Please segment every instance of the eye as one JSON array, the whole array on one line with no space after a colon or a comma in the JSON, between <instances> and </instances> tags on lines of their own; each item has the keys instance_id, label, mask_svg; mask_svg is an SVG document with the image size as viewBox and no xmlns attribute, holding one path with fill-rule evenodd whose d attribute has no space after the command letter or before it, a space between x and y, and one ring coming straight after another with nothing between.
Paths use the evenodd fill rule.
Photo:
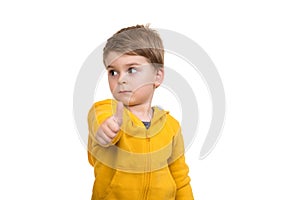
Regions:
<instances>
[{"instance_id":1,"label":"eye","mask_svg":"<svg viewBox=\"0 0 300 200\"><path fill-rule=\"evenodd\" d=\"M114 70L109 70L108 72L110 76L116 76L118 73Z\"/></svg>"},{"instance_id":2,"label":"eye","mask_svg":"<svg viewBox=\"0 0 300 200\"><path fill-rule=\"evenodd\" d=\"M137 72L138 71L134 68L129 68L128 71L130 74L133 74Z\"/></svg>"}]
</instances>

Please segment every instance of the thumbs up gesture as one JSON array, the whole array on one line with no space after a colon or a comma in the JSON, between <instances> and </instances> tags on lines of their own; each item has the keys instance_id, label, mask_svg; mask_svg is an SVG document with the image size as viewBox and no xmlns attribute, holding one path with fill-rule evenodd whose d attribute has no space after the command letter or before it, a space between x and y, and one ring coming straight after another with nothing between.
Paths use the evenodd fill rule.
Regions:
<instances>
[{"instance_id":1,"label":"thumbs up gesture","mask_svg":"<svg viewBox=\"0 0 300 200\"><path fill-rule=\"evenodd\" d=\"M124 107L122 102L118 102L116 110L116 113L112 116L106 119L100 126L96 134L96 139L101 146L106 147L107 147L116 136L119 131L123 121L123 111Z\"/></svg>"}]
</instances>

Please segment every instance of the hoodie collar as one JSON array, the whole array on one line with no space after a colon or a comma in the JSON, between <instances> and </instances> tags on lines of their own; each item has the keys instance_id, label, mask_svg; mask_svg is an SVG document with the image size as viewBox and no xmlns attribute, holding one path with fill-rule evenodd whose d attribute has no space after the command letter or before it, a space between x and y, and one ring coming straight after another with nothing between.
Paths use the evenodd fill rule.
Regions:
<instances>
[{"instance_id":1,"label":"hoodie collar","mask_svg":"<svg viewBox=\"0 0 300 200\"><path fill-rule=\"evenodd\" d=\"M125 133L132 136L140 138L147 138L152 137L159 133L161 129L165 126L167 114L170 112L166 111L156 106L155 106L153 107L152 107L154 112L151 120L151 124L149 128L147 130L146 128L141 120L135 115L126 108L124 106L123 118L123 122L121 126L121 130ZM114 101L114 107L117 107L116 106L116 101ZM115 112L115 108L114 109Z\"/></svg>"}]
</instances>

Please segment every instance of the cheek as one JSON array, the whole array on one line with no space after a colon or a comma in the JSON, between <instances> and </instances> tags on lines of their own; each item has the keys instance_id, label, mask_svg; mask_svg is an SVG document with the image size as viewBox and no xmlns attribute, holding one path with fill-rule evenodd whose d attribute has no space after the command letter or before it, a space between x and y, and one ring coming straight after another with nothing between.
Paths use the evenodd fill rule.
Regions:
<instances>
[{"instance_id":1,"label":"cheek","mask_svg":"<svg viewBox=\"0 0 300 200\"><path fill-rule=\"evenodd\" d=\"M149 94L151 97L154 91L154 89L152 88L154 88L153 84L148 84L137 88L136 89L133 94L134 97L142 98L144 97L148 98Z\"/></svg>"},{"instance_id":2,"label":"cheek","mask_svg":"<svg viewBox=\"0 0 300 200\"><path fill-rule=\"evenodd\" d=\"M137 81L134 83L132 83L132 88L135 90L140 90L138 91L145 89L147 90L149 87L149 86L153 85L153 82L149 81L145 81L147 80L143 81Z\"/></svg>"},{"instance_id":3,"label":"cheek","mask_svg":"<svg viewBox=\"0 0 300 200\"><path fill-rule=\"evenodd\" d=\"M108 78L109 87L112 93L114 91L117 85L116 81L109 79Z\"/></svg>"},{"instance_id":4,"label":"cheek","mask_svg":"<svg viewBox=\"0 0 300 200\"><path fill-rule=\"evenodd\" d=\"M135 87L136 89L150 86L154 84L155 80L152 76L142 76L144 77L140 77L137 79L132 80L132 82L131 82Z\"/></svg>"}]
</instances>

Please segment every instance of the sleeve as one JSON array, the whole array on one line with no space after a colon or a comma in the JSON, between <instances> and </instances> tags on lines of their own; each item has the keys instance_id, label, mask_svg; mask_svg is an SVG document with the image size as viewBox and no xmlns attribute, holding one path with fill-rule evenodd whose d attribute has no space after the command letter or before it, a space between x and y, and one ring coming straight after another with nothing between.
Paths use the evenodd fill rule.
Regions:
<instances>
[{"instance_id":1,"label":"sleeve","mask_svg":"<svg viewBox=\"0 0 300 200\"><path fill-rule=\"evenodd\" d=\"M98 148L104 148L100 146L96 140L95 135L100 126L108 117L112 116L115 110L115 102L112 100L103 100L105 101L101 101L94 104L89 111L88 116L88 133L89 131L88 138L87 152L88 154L88 160L91 165L94 166L96 158L100 156L98 152L100 152ZM115 144L120 138L120 134L119 134L112 140L111 145Z\"/></svg>"},{"instance_id":2,"label":"sleeve","mask_svg":"<svg viewBox=\"0 0 300 200\"><path fill-rule=\"evenodd\" d=\"M192 200L194 199L191 186L190 183L189 170L188 166L185 161L184 150L184 144L183 139L180 128L179 130L175 137L174 136L173 146L173 150L172 155L169 161L169 169L175 181L177 188L176 196L176 200Z\"/></svg>"},{"instance_id":3,"label":"sleeve","mask_svg":"<svg viewBox=\"0 0 300 200\"><path fill-rule=\"evenodd\" d=\"M169 166L170 171L175 181L177 188L176 196L176 200L192 200L194 199L191 186L190 183L190 178L188 175L189 170L187 164L186 164L184 155L182 155L182 156L170 165Z\"/></svg>"},{"instance_id":4,"label":"sleeve","mask_svg":"<svg viewBox=\"0 0 300 200\"><path fill-rule=\"evenodd\" d=\"M103 122L104 120L110 116L110 113L101 111L101 105L95 103L91 108L88 114L88 144L87 146L88 160L91 165L94 166L95 160L96 160L94 155L97 148L98 144L95 138L95 135L100 126Z\"/></svg>"}]
</instances>

